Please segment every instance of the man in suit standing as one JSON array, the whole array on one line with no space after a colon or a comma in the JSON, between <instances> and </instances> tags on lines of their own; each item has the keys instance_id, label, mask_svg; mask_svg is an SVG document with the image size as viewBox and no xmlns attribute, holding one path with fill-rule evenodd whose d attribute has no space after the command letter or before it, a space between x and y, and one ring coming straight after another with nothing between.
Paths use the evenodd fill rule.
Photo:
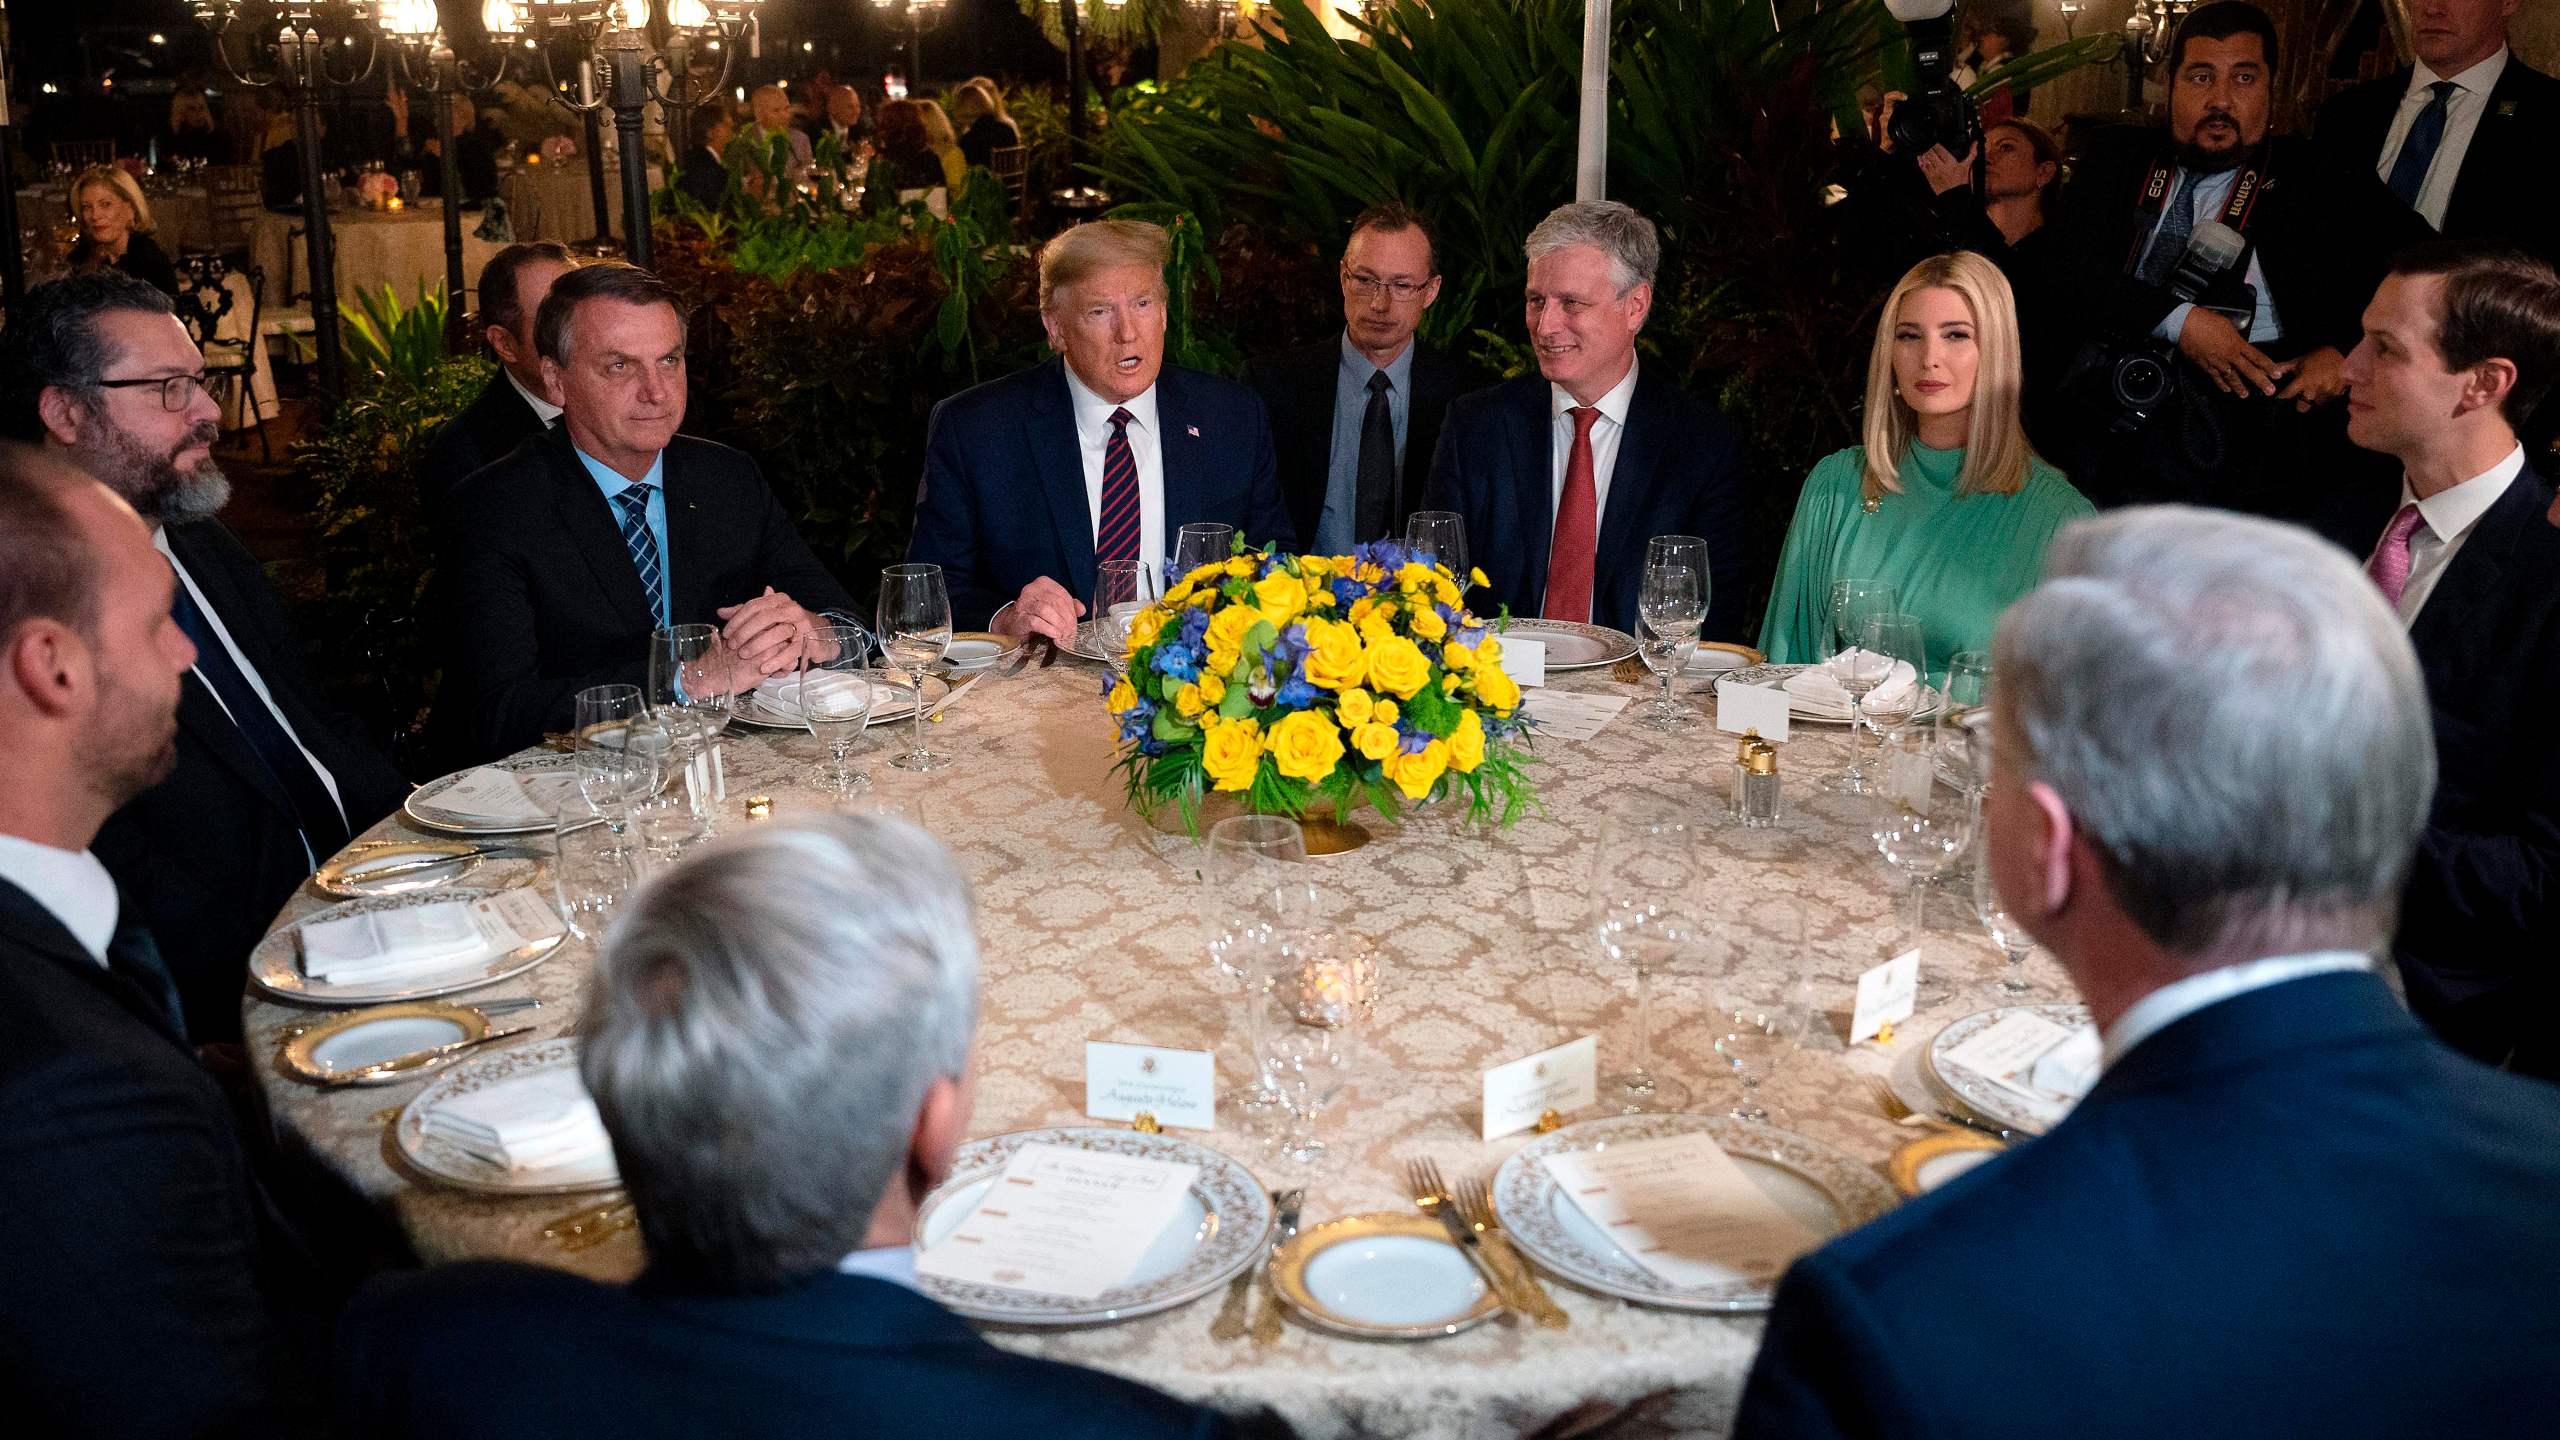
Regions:
<instances>
[{"instance_id":1,"label":"man in suit standing","mask_svg":"<svg viewBox=\"0 0 2560 1440\"><path fill-rule=\"evenodd\" d=\"M2048 551L2044 583L2006 613L1996 639L1986 864L2011 912L2061 960L2101 1031L2101 1074L2083 1101L2047 1133L1797 1261L1782 1282L1734 1431L1737 1440L1828 1436L2232 1440L2277 1436L2545 1436L2560 1369L2560 1234L2549 1222L2560 1179L2560 1090L2481 1067L2430 1037L2373 972L2427 817L2436 764L2419 664L2389 607L2347 556L2301 530L2249 517L2164 507L2109 514L2069 527ZM1946 1383L1996 1354L1999 1384Z\"/></svg>"},{"instance_id":2,"label":"man in suit standing","mask_svg":"<svg viewBox=\"0 0 2560 1440\"><path fill-rule=\"evenodd\" d=\"M494 759L572 724L575 692L604 683L646 684L648 641L657 629L685 623L719 623L740 687L795 667L821 610L853 622L854 602L798 535L750 456L678 432L686 409L685 318L674 292L645 271L619 262L585 265L558 278L539 312L535 332L546 398L563 411L557 427L461 484L445 509L438 564L449 648L435 721L460 762Z\"/></svg>"},{"instance_id":3,"label":"man in suit standing","mask_svg":"<svg viewBox=\"0 0 2560 1440\"><path fill-rule=\"evenodd\" d=\"M2173 499L2304 521L2343 543L2361 544L2388 505L2388 480L2343 440L2343 355L2356 341L2356 313L2395 249L2424 231L2365 170L2340 169L2303 139L2270 135L2278 49L2272 21L2245 0L2219 0L2191 12L2173 41L2169 127L2101 132L2075 165L2048 250L2047 294L2072 300L2045 308L2044 354L2082 357L2054 396L2059 412L2035 429L2056 442L2052 458L2099 507ZM2173 288L2200 227L2210 222L2240 232L2244 255L2208 279L2198 304L2179 302ZM2132 412L2114 396L2109 360L2151 346L2164 350L2168 395L2149 411Z\"/></svg>"},{"instance_id":4,"label":"man in suit standing","mask_svg":"<svg viewBox=\"0 0 2560 1440\"><path fill-rule=\"evenodd\" d=\"M422 497L431 512L463 479L549 429L560 410L543 397L540 363L533 341L534 319L553 282L576 264L566 247L553 240L512 243L490 258L478 281L479 309L475 325L501 367L473 403L446 425L431 442L419 469Z\"/></svg>"},{"instance_id":5,"label":"man in suit standing","mask_svg":"<svg viewBox=\"0 0 2560 1440\"><path fill-rule=\"evenodd\" d=\"M217 518L230 486L211 457L219 411L201 384L203 359L161 292L128 276L105 272L48 283L31 291L6 335L9 431L106 483L153 527L155 544L179 578L174 614L200 652L180 699L179 761L171 775L115 813L96 846L156 935L180 988L189 1033L200 1043L236 1042L246 957L302 880L358 832L400 806L409 787L353 721L324 701L264 571Z\"/></svg>"},{"instance_id":6,"label":"man in suit standing","mask_svg":"<svg viewBox=\"0 0 2560 1440\"><path fill-rule=\"evenodd\" d=\"M1169 236L1144 222L1106 221L1077 226L1048 243L1039 259L1041 319L1059 358L971 389L937 404L929 422L927 454L909 560L942 566L956 624L1011 634L1037 633L1070 645L1102 560L1136 561L1158 570L1185 523L1222 522L1236 527L1250 545L1294 549L1298 538L1279 493L1269 424L1261 401L1245 386L1164 363Z\"/></svg>"},{"instance_id":7,"label":"man in suit standing","mask_svg":"<svg viewBox=\"0 0 2560 1440\"><path fill-rule=\"evenodd\" d=\"M313 1427L274 1284L291 1267L272 1243L226 1098L190 1050L173 983L134 907L89 846L109 814L160 782L179 762L178 709L197 651L171 613L178 582L143 519L105 487L58 461L16 446L0 447L0 745L14 772L0 792L0 1202L9 1213L0 1244L0 1403L24 1433L170 1437L309 1432Z\"/></svg>"},{"instance_id":8,"label":"man in suit standing","mask_svg":"<svg viewBox=\"0 0 2560 1440\"><path fill-rule=\"evenodd\" d=\"M2364 312L2364 340L2349 357L2350 438L2401 463L2401 507L2372 549L2366 566L2415 646L2433 709L2440 782L2403 905L2395 952L2412 1006L2451 1044L2484 1061L2560 1082L2560 1045L2541 1020L2560 994L2560 775L2543 727L2560 703L2560 536L2551 516L2555 486L2518 443L2518 430L2560 377L2560 279L2547 264L2501 242L2443 240L2404 251Z\"/></svg>"},{"instance_id":9,"label":"man in suit standing","mask_svg":"<svg viewBox=\"0 0 2560 1440\"><path fill-rule=\"evenodd\" d=\"M1656 534L1694 535L1707 541L1712 605L1702 633L1708 638L1743 638L1742 450L1738 436L1717 411L1638 362L1634 341L1649 314L1660 251L1653 222L1618 202L1578 202L1553 210L1528 236L1527 322L1539 370L1453 401L1434 459L1427 508L1454 510L1465 519L1471 561L1487 575L1494 599L1518 615L1596 623L1633 633L1646 544Z\"/></svg>"},{"instance_id":10,"label":"man in suit standing","mask_svg":"<svg viewBox=\"0 0 2560 1440\"><path fill-rule=\"evenodd\" d=\"M977 960L968 885L945 850L909 823L875 817L820 817L749 828L706 849L642 893L599 957L581 1031L581 1065L638 1216L649 1267L626 1289L550 1267L476 1261L378 1282L354 1301L340 1327L339 1395L347 1434L467 1437L583 1433L655 1436L754 1433L1006 1440L1031 1432L1057 1440L1206 1440L1227 1433L1218 1417L1125 1380L996 1348L917 1288L917 1205L948 1176L969 1122Z\"/></svg>"},{"instance_id":11,"label":"man in suit standing","mask_svg":"<svg viewBox=\"0 0 2560 1440\"><path fill-rule=\"evenodd\" d=\"M1434 238L1420 215L1398 201L1372 206L1355 220L1340 266L1345 326L1339 335L1253 363L1245 378L1261 396L1271 419L1281 485L1295 530L1310 551L1343 555L1359 542L1403 536L1407 517L1420 507L1445 410L1457 392L1474 388L1475 377L1452 356L1419 340L1415 330L1441 289Z\"/></svg>"}]
</instances>

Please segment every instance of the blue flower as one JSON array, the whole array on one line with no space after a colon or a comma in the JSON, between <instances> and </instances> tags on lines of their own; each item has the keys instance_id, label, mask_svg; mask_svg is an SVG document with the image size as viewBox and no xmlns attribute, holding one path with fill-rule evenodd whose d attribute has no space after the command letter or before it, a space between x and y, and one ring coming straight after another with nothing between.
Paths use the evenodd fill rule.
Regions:
<instances>
[{"instance_id":1,"label":"blue flower","mask_svg":"<svg viewBox=\"0 0 2560 1440\"><path fill-rule=\"evenodd\" d=\"M1268 652L1278 661L1287 663L1293 666L1304 660L1309 648L1305 636L1305 630L1302 622L1294 622L1278 635Z\"/></svg>"},{"instance_id":2,"label":"blue flower","mask_svg":"<svg viewBox=\"0 0 2560 1440\"><path fill-rule=\"evenodd\" d=\"M1152 663L1154 669L1164 675L1183 681L1196 680L1199 670L1200 656L1196 650L1185 644L1167 644L1156 647Z\"/></svg>"},{"instance_id":3,"label":"blue flower","mask_svg":"<svg viewBox=\"0 0 2560 1440\"><path fill-rule=\"evenodd\" d=\"M1407 755L1418 754L1425 750L1433 737L1400 720L1397 727L1399 738L1399 753Z\"/></svg>"},{"instance_id":4,"label":"blue flower","mask_svg":"<svg viewBox=\"0 0 2560 1440\"><path fill-rule=\"evenodd\" d=\"M1211 617L1207 609L1187 607L1182 623L1181 638L1184 643L1196 647L1203 645Z\"/></svg>"},{"instance_id":5,"label":"blue flower","mask_svg":"<svg viewBox=\"0 0 2560 1440\"><path fill-rule=\"evenodd\" d=\"M1278 687L1276 698L1278 704L1289 709L1306 709L1314 704L1318 695L1317 689L1303 679L1293 676Z\"/></svg>"},{"instance_id":6,"label":"blue flower","mask_svg":"<svg viewBox=\"0 0 2560 1440\"><path fill-rule=\"evenodd\" d=\"M1347 577L1335 577L1330 583L1337 605L1346 613L1354 602L1370 595L1370 587Z\"/></svg>"}]
</instances>

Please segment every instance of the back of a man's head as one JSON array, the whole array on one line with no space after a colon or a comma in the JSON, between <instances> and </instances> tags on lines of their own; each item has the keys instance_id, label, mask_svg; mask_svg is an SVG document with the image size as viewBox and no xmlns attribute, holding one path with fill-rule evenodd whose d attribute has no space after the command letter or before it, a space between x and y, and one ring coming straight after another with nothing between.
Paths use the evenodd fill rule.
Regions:
<instances>
[{"instance_id":1,"label":"back of a man's head","mask_svg":"<svg viewBox=\"0 0 2560 1440\"><path fill-rule=\"evenodd\" d=\"M975 1022L977 955L969 888L945 850L909 823L873 817L828 817L758 825L707 847L633 896L602 950L582 1027L582 1063L657 1267L723 1291L767 1291L824 1270L861 1245L875 1207L904 1171L921 1106L937 1080L960 1078L968 1063Z\"/></svg>"},{"instance_id":2,"label":"back of a man's head","mask_svg":"<svg viewBox=\"0 0 2560 1440\"><path fill-rule=\"evenodd\" d=\"M94 395L97 383L117 356L98 322L104 314L126 312L165 316L175 313L170 298L153 285L117 269L109 268L46 282L28 291L0 336L0 438L31 444L43 444L48 433L38 407L44 389L58 387Z\"/></svg>"},{"instance_id":3,"label":"back of a man's head","mask_svg":"<svg viewBox=\"0 0 2560 1440\"><path fill-rule=\"evenodd\" d=\"M2402 882L2428 811L2436 770L2426 694L2414 654L2394 613L2350 557L2307 532L2270 521L2178 506L2124 510L2066 528L2048 550L2044 580L2003 617L1994 646L2002 772L2053 788L2096 853L2109 896L2144 934L2173 956L2377 947L2390 936Z\"/></svg>"}]
</instances>

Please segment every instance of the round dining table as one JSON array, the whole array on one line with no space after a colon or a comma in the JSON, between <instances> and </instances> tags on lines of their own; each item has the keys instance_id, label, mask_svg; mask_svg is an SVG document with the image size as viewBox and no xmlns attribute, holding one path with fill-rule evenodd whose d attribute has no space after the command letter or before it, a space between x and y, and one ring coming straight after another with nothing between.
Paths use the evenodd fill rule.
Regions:
<instances>
[{"instance_id":1,"label":"round dining table","mask_svg":"<svg viewBox=\"0 0 2560 1440\"><path fill-rule=\"evenodd\" d=\"M1924 1131L1886 1118L1870 1079L1930 1106L1919 1063L1929 1037L1950 1020L1999 1005L2002 958L1983 938L1967 897L1932 896L1922 955L1941 993L1882 1042L1842 1044L1858 974L1911 944L1901 885L1874 855L1865 798L1827 792L1820 782L1847 759L1842 730L1801 724L1780 752L1786 811L1773 827L1726 820L1735 739L1712 728L1713 695L1690 694L1696 725L1665 732L1638 723L1649 690L1600 669L1550 676L1552 689L1634 700L1588 740L1535 743L1536 808L1508 830L1400 829L1370 816L1368 845L1311 862L1340 923L1375 940L1386 958L1364 1070L1316 1126L1330 1152L1310 1175L1227 1121L1238 1076L1250 1073L1241 999L1207 958L1219 902L1201 881L1202 845L1134 814L1122 794L1098 668L1064 659L977 687L926 728L951 768L918 775L886 763L910 743L904 722L875 723L853 756L869 783L839 799L819 745L806 734L732 727L720 828L747 826L750 796L781 817L839 807L907 816L948 846L974 885L982 993L974 1136L1083 1123L1089 1040L1216 1051L1221 1129L1175 1132L1240 1160L1268 1187L1307 1186L1302 1227L1361 1212L1412 1210L1405 1162L1426 1157L1450 1177L1487 1176L1532 1135L1480 1138L1481 1071L1582 1035L1598 1036L1603 1095L1635 1047L1635 976L1602 960L1593 925L1604 832L1613 818L1674 806L1711 825L1706 900L1741 972L1812 975L1820 1020L1811 1039L1776 1047L1757 1092L1775 1125L1877 1166ZM1292 1323L1273 1341L1212 1336L1222 1294L1122 1323L1067 1329L989 1328L996 1345L1121 1374L1236 1415L1276 1414L1304 1437L1695 1436L1728 1430L1764 1319L1648 1308L1548 1279L1571 1323L1557 1330L1504 1318L1446 1338L1400 1343L1347 1338ZM389 1124L427 1079L374 1088L322 1088L292 1078L277 1058L288 1030L326 1015L251 992L245 1030L278 1125L394 1217L426 1263L498 1256L622 1281L645 1260L636 1229L577 1251L544 1237L545 1226L596 1197L498 1197L439 1186L400 1158ZM1691 1111L1721 1113L1743 1093L1716 1051L1710 976L1657 975L1651 1004L1654 1071L1692 1087ZM460 1003L535 995L541 1008L505 1016L543 1041L574 1028L592 952L573 938L525 975L451 998ZM2048 959L2029 962L2035 1000L2073 999ZM308 886L284 908L279 925L330 903ZM429 837L394 815L363 838Z\"/></svg>"}]
</instances>

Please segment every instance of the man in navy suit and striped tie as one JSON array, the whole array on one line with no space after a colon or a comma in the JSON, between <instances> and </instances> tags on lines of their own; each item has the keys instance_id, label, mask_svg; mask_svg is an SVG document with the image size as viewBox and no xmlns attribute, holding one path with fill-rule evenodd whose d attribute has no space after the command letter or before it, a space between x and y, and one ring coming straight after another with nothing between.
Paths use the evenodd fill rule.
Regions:
<instances>
[{"instance_id":1,"label":"man in navy suit and striped tie","mask_svg":"<svg viewBox=\"0 0 2560 1440\"><path fill-rule=\"evenodd\" d=\"M1297 539L1280 492L1267 414L1258 396L1242 385L1162 363L1168 294L1163 273L1171 242L1160 226L1105 220L1077 227L1047 244L1039 259L1043 327L1060 358L968 390L935 407L909 560L942 566L956 624L1071 642L1102 562L1129 560L1160 568L1183 524L1219 521L1236 527L1250 544L1294 549Z\"/></svg>"}]
</instances>

